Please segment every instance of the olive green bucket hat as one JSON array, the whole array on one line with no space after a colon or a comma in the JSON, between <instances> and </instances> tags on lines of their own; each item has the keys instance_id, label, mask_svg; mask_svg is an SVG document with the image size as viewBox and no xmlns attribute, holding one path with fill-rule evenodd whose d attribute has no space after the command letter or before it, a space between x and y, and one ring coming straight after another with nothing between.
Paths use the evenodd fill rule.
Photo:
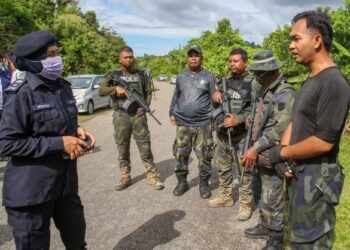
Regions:
<instances>
[{"instance_id":1,"label":"olive green bucket hat","mask_svg":"<svg viewBox=\"0 0 350 250\"><path fill-rule=\"evenodd\" d=\"M283 64L284 63L279 61L273 56L273 52L270 50L264 50L266 51L262 51L256 54L253 59L254 61L252 65L253 66L248 67L248 70L253 71L272 71L281 68Z\"/></svg>"}]
</instances>

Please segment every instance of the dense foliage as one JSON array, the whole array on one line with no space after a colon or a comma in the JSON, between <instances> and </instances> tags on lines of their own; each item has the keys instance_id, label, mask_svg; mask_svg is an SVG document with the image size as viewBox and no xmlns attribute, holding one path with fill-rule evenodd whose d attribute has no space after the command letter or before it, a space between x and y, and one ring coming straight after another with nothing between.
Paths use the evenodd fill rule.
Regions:
<instances>
[{"instance_id":1,"label":"dense foliage","mask_svg":"<svg viewBox=\"0 0 350 250\"><path fill-rule=\"evenodd\" d=\"M204 58L204 67L213 72L218 77L228 74L227 65L227 60L229 53L233 48L238 47L244 48L248 53L250 58L257 52L259 51L259 47L245 42L239 33L239 30L232 29L231 25L229 20L225 18L218 22L217 26L215 31L204 31L199 38L195 38L191 40L183 47L169 52L166 56L151 56L147 55L138 58L138 65L141 67L148 67L154 76L161 74L166 74L168 75L177 74L183 70L186 66L186 52L189 47L194 44L200 45L202 49Z\"/></svg>"},{"instance_id":2,"label":"dense foliage","mask_svg":"<svg viewBox=\"0 0 350 250\"><path fill-rule=\"evenodd\" d=\"M91 11L84 13L77 7L77 0L3 0L0 5L0 35L1 53L12 49L14 44L19 37L29 32L41 29L46 29L53 33L57 38L62 49L62 55L65 67L65 75L88 73L104 73L117 66L116 56L120 47L125 45L123 38L109 28L100 26L97 20L95 12Z\"/></svg>"}]
</instances>

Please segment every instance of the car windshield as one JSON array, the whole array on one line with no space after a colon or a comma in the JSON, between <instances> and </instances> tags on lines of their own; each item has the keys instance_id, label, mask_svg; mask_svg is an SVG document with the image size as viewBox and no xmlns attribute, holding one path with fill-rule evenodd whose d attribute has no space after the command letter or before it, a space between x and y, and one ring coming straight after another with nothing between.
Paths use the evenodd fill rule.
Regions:
<instances>
[{"instance_id":1,"label":"car windshield","mask_svg":"<svg viewBox=\"0 0 350 250\"><path fill-rule=\"evenodd\" d=\"M72 89L85 89L89 88L90 84L91 84L92 78L90 77L81 77L77 78L67 78L67 79L72 85L71 84Z\"/></svg>"}]
</instances>

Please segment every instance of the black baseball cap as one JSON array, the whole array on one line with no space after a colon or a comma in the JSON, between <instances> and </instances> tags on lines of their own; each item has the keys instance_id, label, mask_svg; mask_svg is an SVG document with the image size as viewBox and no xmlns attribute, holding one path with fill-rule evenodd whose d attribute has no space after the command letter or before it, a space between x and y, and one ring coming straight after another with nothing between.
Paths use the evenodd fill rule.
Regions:
<instances>
[{"instance_id":1,"label":"black baseball cap","mask_svg":"<svg viewBox=\"0 0 350 250\"><path fill-rule=\"evenodd\" d=\"M188 54L192 51L194 51L200 54L202 54L202 50L201 50L200 46L196 45L193 45L188 49L187 54Z\"/></svg>"}]
</instances>

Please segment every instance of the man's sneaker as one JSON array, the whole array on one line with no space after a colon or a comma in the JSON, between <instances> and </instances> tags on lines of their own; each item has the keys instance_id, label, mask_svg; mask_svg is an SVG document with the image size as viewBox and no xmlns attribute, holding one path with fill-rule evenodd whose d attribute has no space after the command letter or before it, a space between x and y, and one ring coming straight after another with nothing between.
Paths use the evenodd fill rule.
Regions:
<instances>
[{"instance_id":1,"label":"man's sneaker","mask_svg":"<svg viewBox=\"0 0 350 250\"><path fill-rule=\"evenodd\" d=\"M218 207L232 207L234 204L234 202L231 196L224 196L219 194L219 195L215 197L215 198L208 201L208 206L211 207L215 208Z\"/></svg>"},{"instance_id":2,"label":"man's sneaker","mask_svg":"<svg viewBox=\"0 0 350 250\"><path fill-rule=\"evenodd\" d=\"M261 224L259 224L253 228L249 228L244 231L246 237L256 239L264 239L268 240L270 235L270 231Z\"/></svg>"}]
</instances>

